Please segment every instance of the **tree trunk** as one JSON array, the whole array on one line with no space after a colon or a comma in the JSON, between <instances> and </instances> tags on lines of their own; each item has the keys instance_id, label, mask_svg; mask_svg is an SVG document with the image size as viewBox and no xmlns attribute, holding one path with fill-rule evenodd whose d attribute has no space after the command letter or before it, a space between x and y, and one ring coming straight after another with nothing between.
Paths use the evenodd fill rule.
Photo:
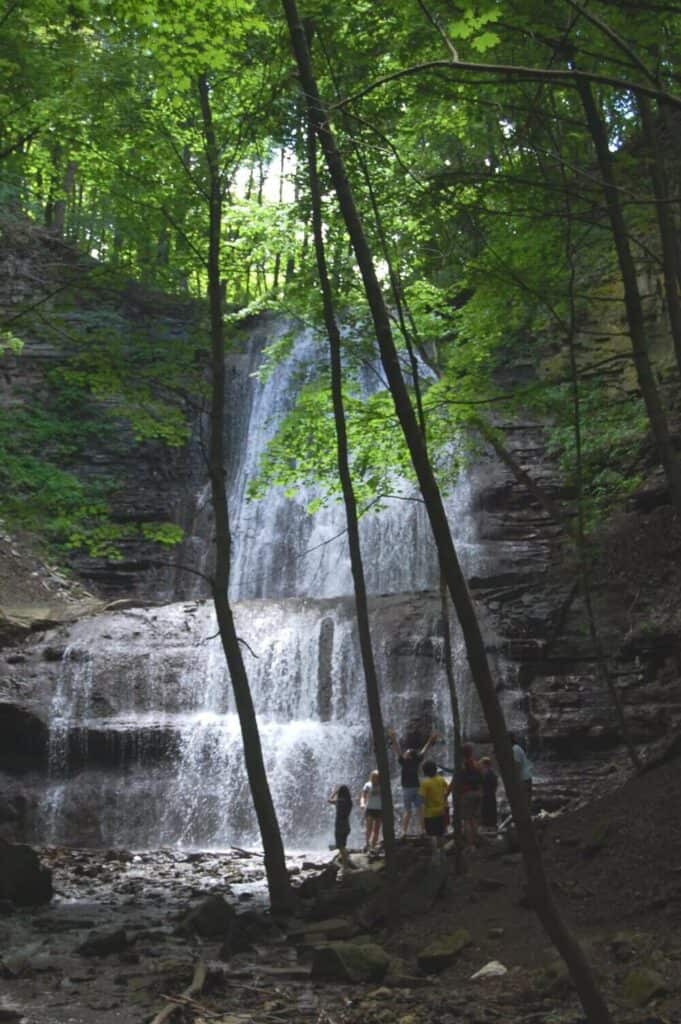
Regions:
<instances>
[{"instance_id":1,"label":"tree trunk","mask_svg":"<svg viewBox=\"0 0 681 1024\"><path fill-rule=\"evenodd\" d=\"M455 841L455 867L457 875L462 874L464 870L463 841L463 825L461 811L462 798L460 772L463 763L462 752L462 729L459 703L454 672L451 641L451 628L448 599L447 581L441 567L439 578L440 586L440 600L443 623L443 657L452 710L454 739L453 818Z\"/></svg>"},{"instance_id":2,"label":"tree trunk","mask_svg":"<svg viewBox=\"0 0 681 1024\"><path fill-rule=\"evenodd\" d=\"M681 373L681 300L679 294L679 272L676 230L671 213L669 192L663 157L657 136L656 126L647 97L639 95L637 99L644 134L650 153L650 172L656 204L656 213L661 244L663 267L663 275L667 308L677 365Z\"/></svg>"},{"instance_id":3,"label":"tree trunk","mask_svg":"<svg viewBox=\"0 0 681 1024\"><path fill-rule=\"evenodd\" d=\"M68 197L72 194L77 170L77 163L71 159L68 163L62 180L58 198L54 202L52 210L51 221L50 227L53 233L61 238L64 237Z\"/></svg>"},{"instance_id":4,"label":"tree trunk","mask_svg":"<svg viewBox=\"0 0 681 1024\"><path fill-rule=\"evenodd\" d=\"M209 179L209 250L208 265L211 336L211 414L208 464L215 523L215 571L211 584L219 631L229 671L241 728L247 774L264 849L264 861L272 908L285 911L293 905L293 897L278 822L267 779L255 711L228 595L231 561L231 538L225 481L224 452L225 348L222 293L219 267L222 200L217 147L214 132L207 77L203 75L198 79Z\"/></svg>"},{"instance_id":5,"label":"tree trunk","mask_svg":"<svg viewBox=\"0 0 681 1024\"><path fill-rule=\"evenodd\" d=\"M630 249L626 225L620 203L606 131L595 103L589 84L581 79L577 79L577 86L596 153L603 184L603 191L609 215L623 283L627 319L637 377L648 415L659 458L665 472L670 491L671 501L679 517L681 517L681 465L670 434L667 418L655 380L648 352L642 304L637 281L635 264Z\"/></svg>"},{"instance_id":6,"label":"tree trunk","mask_svg":"<svg viewBox=\"0 0 681 1024\"><path fill-rule=\"evenodd\" d=\"M314 125L310 122L308 144L308 157L312 215L313 240L323 304L323 314L329 342L332 395L337 442L337 459L345 509L359 640L376 762L381 780L383 829L387 866L390 870L395 837L393 801L390 780L390 767L380 700L380 695L372 644L367 596L359 532L357 505L350 472L347 432L342 390L341 337L336 318L325 253L321 205L321 192L317 173L316 139Z\"/></svg>"},{"instance_id":7,"label":"tree trunk","mask_svg":"<svg viewBox=\"0 0 681 1024\"><path fill-rule=\"evenodd\" d=\"M455 551L442 500L403 378L388 316L368 245L342 159L334 140L312 70L305 34L294 0L282 0L303 89L311 118L324 152L329 172L353 247L371 311L382 363L427 509L443 572L461 624L472 674L486 719L516 824L524 859L532 903L547 932L566 961L590 1024L611 1024L612 1019L582 950L560 915L548 884L525 793L517 777L510 741L490 670L473 603Z\"/></svg>"}]
</instances>

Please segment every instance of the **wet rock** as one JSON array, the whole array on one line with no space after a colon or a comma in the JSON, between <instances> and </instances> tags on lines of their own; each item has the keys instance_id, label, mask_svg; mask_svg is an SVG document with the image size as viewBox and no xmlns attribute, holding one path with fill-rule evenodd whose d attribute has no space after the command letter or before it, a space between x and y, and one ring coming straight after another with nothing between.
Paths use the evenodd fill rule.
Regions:
<instances>
[{"instance_id":1,"label":"wet rock","mask_svg":"<svg viewBox=\"0 0 681 1024\"><path fill-rule=\"evenodd\" d=\"M455 933L441 936L428 945L418 956L418 964L420 969L426 973L438 973L452 964L465 947L471 944L472 940L469 932L465 929L458 929Z\"/></svg>"},{"instance_id":2,"label":"wet rock","mask_svg":"<svg viewBox=\"0 0 681 1024\"><path fill-rule=\"evenodd\" d=\"M627 974L624 980L623 992L625 1000L631 1005L639 1008L644 1006L656 996L663 994L668 990L664 979L657 971L647 967L638 967Z\"/></svg>"},{"instance_id":3,"label":"wet rock","mask_svg":"<svg viewBox=\"0 0 681 1024\"><path fill-rule=\"evenodd\" d=\"M348 942L334 942L317 948L313 956L312 962L311 977L318 980L357 982L381 982L388 971L390 958L381 947L373 943L359 944Z\"/></svg>"},{"instance_id":4,"label":"wet rock","mask_svg":"<svg viewBox=\"0 0 681 1024\"><path fill-rule=\"evenodd\" d=\"M345 918L331 918L324 920L310 922L304 925L299 929L289 933L287 941L295 945L301 941L309 941L323 937L329 940L346 940L354 936L357 932L357 927L353 922Z\"/></svg>"},{"instance_id":5,"label":"wet rock","mask_svg":"<svg viewBox=\"0 0 681 1024\"><path fill-rule=\"evenodd\" d=\"M335 886L336 878L339 868L337 864L329 864L323 871L318 874L310 876L304 879L298 890L299 894L302 899L316 898L319 894L330 889Z\"/></svg>"},{"instance_id":6,"label":"wet rock","mask_svg":"<svg viewBox=\"0 0 681 1024\"><path fill-rule=\"evenodd\" d=\"M10 950L2 956L3 972L5 976L15 978L32 975L37 971L53 969L56 961L55 957L45 953L44 940L32 941L24 945L18 945L15 938Z\"/></svg>"},{"instance_id":7,"label":"wet rock","mask_svg":"<svg viewBox=\"0 0 681 1024\"><path fill-rule=\"evenodd\" d=\"M203 937L216 937L229 935L231 931L235 914L234 908L220 895L211 895L189 911L182 919L178 930L184 933L192 932Z\"/></svg>"},{"instance_id":8,"label":"wet rock","mask_svg":"<svg viewBox=\"0 0 681 1024\"><path fill-rule=\"evenodd\" d=\"M38 856L31 847L20 844L12 844L0 839L0 899L9 900L18 905L27 906L48 902L53 896L52 874L49 869L41 866Z\"/></svg>"},{"instance_id":9,"label":"wet rock","mask_svg":"<svg viewBox=\"0 0 681 1024\"><path fill-rule=\"evenodd\" d=\"M226 961L236 954L247 951L253 948L254 943L265 941L273 935L279 933L278 925L273 920L253 911L247 911L242 914L233 916L224 935L223 942L218 954L219 959Z\"/></svg>"},{"instance_id":10,"label":"wet rock","mask_svg":"<svg viewBox=\"0 0 681 1024\"><path fill-rule=\"evenodd\" d=\"M130 851L122 849L109 849L104 856L104 860L108 862L118 862L129 863L133 861L133 856Z\"/></svg>"},{"instance_id":11,"label":"wet rock","mask_svg":"<svg viewBox=\"0 0 681 1024\"><path fill-rule=\"evenodd\" d=\"M125 929L120 928L112 930L91 932L84 942L79 946L77 952L86 957L93 956L101 957L125 951L129 945L129 939Z\"/></svg>"}]
</instances>

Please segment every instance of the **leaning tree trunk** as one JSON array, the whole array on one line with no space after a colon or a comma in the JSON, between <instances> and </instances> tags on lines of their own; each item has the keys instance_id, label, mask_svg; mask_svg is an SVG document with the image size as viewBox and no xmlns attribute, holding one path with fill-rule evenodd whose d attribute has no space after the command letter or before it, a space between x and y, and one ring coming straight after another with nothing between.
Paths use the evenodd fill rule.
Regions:
<instances>
[{"instance_id":1,"label":"leaning tree trunk","mask_svg":"<svg viewBox=\"0 0 681 1024\"><path fill-rule=\"evenodd\" d=\"M305 33L299 17L295 0L282 0L301 82L310 114L324 152L329 172L354 250L372 316L377 342L398 418L402 428L426 506L443 572L460 621L472 674L494 745L504 783L515 820L523 854L532 903L547 932L566 962L590 1024L611 1024L612 1019L582 949L560 915L548 883L525 792L516 776L510 740L487 660L486 652L471 597L455 551L442 499L424 444L403 377L387 311L373 264L373 260L359 216L343 161L335 143L312 69Z\"/></svg>"},{"instance_id":2,"label":"leaning tree trunk","mask_svg":"<svg viewBox=\"0 0 681 1024\"><path fill-rule=\"evenodd\" d=\"M211 584L219 631L229 671L242 734L246 770L264 849L264 861L272 909L288 910L294 902L286 865L283 845L266 773L256 716L228 594L231 563L231 538L224 465L225 344L219 262L222 201L217 147L213 125L207 77L203 74L198 81L203 122L209 179L209 250L208 265L211 336L211 415L208 465L215 522L215 571Z\"/></svg>"},{"instance_id":3,"label":"leaning tree trunk","mask_svg":"<svg viewBox=\"0 0 681 1024\"><path fill-rule=\"evenodd\" d=\"M660 461L664 469L670 491L672 505L681 518L681 463L672 441L666 414L655 380L648 351L643 310L637 279L635 265L629 244L626 224L622 210L605 128L595 103L589 83L577 78L577 86L596 154L602 179L604 196L610 220L623 283L626 315L637 376Z\"/></svg>"},{"instance_id":4,"label":"leaning tree trunk","mask_svg":"<svg viewBox=\"0 0 681 1024\"><path fill-rule=\"evenodd\" d=\"M392 865L395 835L393 802L390 781L390 768L370 628L367 596L359 532L357 505L350 472L347 432L342 390L341 338L336 318L324 247L320 186L317 173L316 137L314 124L310 121L308 143L308 157L312 215L313 237L319 280L322 294L324 319L329 341L332 395L337 442L337 461L345 508L349 548L355 595L356 615L369 714L377 766L381 779L382 815L387 867L390 872Z\"/></svg>"}]
</instances>

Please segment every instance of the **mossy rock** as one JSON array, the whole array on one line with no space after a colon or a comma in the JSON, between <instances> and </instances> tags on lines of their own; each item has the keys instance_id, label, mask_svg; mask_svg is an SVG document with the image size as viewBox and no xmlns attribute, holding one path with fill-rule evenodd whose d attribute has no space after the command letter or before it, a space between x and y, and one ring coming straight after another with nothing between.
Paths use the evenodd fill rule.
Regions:
<instances>
[{"instance_id":1,"label":"mossy rock","mask_svg":"<svg viewBox=\"0 0 681 1024\"><path fill-rule=\"evenodd\" d=\"M472 940L469 932L465 929L460 929L453 933L441 936L425 948L418 956L418 964L420 969L426 973L438 973L451 965L464 948L471 944Z\"/></svg>"},{"instance_id":2,"label":"mossy rock","mask_svg":"<svg viewBox=\"0 0 681 1024\"><path fill-rule=\"evenodd\" d=\"M537 987L542 993L555 996L562 995L567 995L573 987L573 983L566 963L561 959L554 959L547 966L536 974L536 983Z\"/></svg>"},{"instance_id":3,"label":"mossy rock","mask_svg":"<svg viewBox=\"0 0 681 1024\"><path fill-rule=\"evenodd\" d=\"M313 954L311 973L312 979L349 982L381 982L389 968L390 958L381 947L374 943L359 944L351 942L332 942L317 948Z\"/></svg>"},{"instance_id":4,"label":"mossy rock","mask_svg":"<svg viewBox=\"0 0 681 1024\"><path fill-rule=\"evenodd\" d=\"M631 1006L643 1007L656 996L664 994L668 989L662 976L655 970L645 967L638 967L629 972L624 980L624 997Z\"/></svg>"}]
</instances>

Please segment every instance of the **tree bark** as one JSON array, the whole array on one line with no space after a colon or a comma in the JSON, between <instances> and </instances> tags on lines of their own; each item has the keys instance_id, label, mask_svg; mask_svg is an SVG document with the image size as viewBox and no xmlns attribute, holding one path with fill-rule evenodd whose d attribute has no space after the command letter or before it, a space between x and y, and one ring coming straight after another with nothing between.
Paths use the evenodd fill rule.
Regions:
<instances>
[{"instance_id":1,"label":"tree bark","mask_svg":"<svg viewBox=\"0 0 681 1024\"><path fill-rule=\"evenodd\" d=\"M314 125L310 122L308 138L308 159L312 214L313 240L323 304L323 313L329 344L332 395L337 442L337 460L345 509L351 565L355 596L355 607L368 707L377 766L381 780L383 830L387 870L391 869L395 838L393 801L390 780L390 769L370 627L369 611L361 548L356 500L351 476L345 413L342 391L342 342L335 314L333 298L325 255L321 203L321 192L317 172L316 138Z\"/></svg>"},{"instance_id":2,"label":"tree bark","mask_svg":"<svg viewBox=\"0 0 681 1024\"><path fill-rule=\"evenodd\" d=\"M242 735L246 770L264 850L264 861L272 909L287 910L293 905L293 894L286 866L283 845L265 768L256 716L228 594L231 565L231 537L225 479L224 458L225 348L222 291L220 277L220 247L222 200L218 154L213 124L208 81L204 74L198 79L209 180L209 236L208 281L211 333L211 410L208 465L215 522L215 569L211 584L220 636L229 670Z\"/></svg>"},{"instance_id":3,"label":"tree bark","mask_svg":"<svg viewBox=\"0 0 681 1024\"><path fill-rule=\"evenodd\" d=\"M658 141L655 121L647 98L640 95L637 99L645 139L650 153L650 173L656 204L656 213L661 244L663 268L663 276L667 309L677 366L681 373L681 300L679 294L679 275L677 235L669 204L670 197L662 152Z\"/></svg>"},{"instance_id":4,"label":"tree bark","mask_svg":"<svg viewBox=\"0 0 681 1024\"><path fill-rule=\"evenodd\" d=\"M371 312L382 363L426 506L444 575L461 624L472 674L486 719L515 821L524 858L530 896L534 907L550 937L566 961L590 1024L611 1024L612 1019L582 949L558 912L545 872L525 793L516 775L510 741L490 670L473 603L455 551L444 507L402 374L387 312L369 248L342 158L336 146L313 73L304 30L299 17L295 0L282 0L303 89L313 125L317 133L360 271Z\"/></svg>"},{"instance_id":5,"label":"tree bark","mask_svg":"<svg viewBox=\"0 0 681 1024\"><path fill-rule=\"evenodd\" d=\"M443 658L452 711L454 740L453 821L455 840L455 868L457 874L462 874L464 870L463 841L463 822L461 813L462 793L460 770L463 764L462 749L462 724L454 671L451 640L451 626L448 602L449 598L445 575L440 566L439 580L440 586L440 601L443 624Z\"/></svg>"},{"instance_id":6,"label":"tree bark","mask_svg":"<svg viewBox=\"0 0 681 1024\"><path fill-rule=\"evenodd\" d=\"M639 386L646 408L658 454L669 485L671 501L679 517L681 517L681 463L672 441L666 414L655 380L648 352L642 303L638 287L635 264L630 250L626 225L619 198L606 131L588 83L577 78L577 86L596 153L602 179L604 196L610 220L623 283L627 321Z\"/></svg>"}]
</instances>

